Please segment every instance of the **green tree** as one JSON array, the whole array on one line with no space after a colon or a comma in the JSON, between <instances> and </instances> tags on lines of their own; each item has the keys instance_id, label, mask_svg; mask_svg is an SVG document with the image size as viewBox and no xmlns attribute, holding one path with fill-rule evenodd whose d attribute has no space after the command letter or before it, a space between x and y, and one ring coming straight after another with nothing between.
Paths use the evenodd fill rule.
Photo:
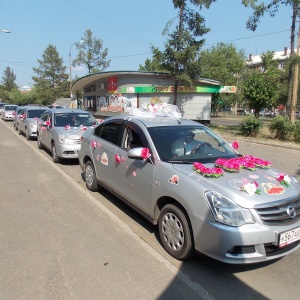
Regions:
<instances>
[{"instance_id":1,"label":"green tree","mask_svg":"<svg viewBox=\"0 0 300 300\"><path fill-rule=\"evenodd\" d=\"M10 67L6 67L6 68L3 73L2 82L2 84L5 90L10 91L14 89L18 89L18 87L16 83L15 84L16 76L13 71L13 70L10 69Z\"/></svg>"},{"instance_id":2,"label":"green tree","mask_svg":"<svg viewBox=\"0 0 300 300\"><path fill-rule=\"evenodd\" d=\"M234 45L232 44L219 43L211 48L200 52L200 57L199 62L201 74L201 77L207 78L211 78L220 82L224 85L230 85L237 86L237 94L217 94L213 95L212 100L212 107L215 112L219 105L220 106L226 105L231 106L234 104L242 102L242 96L240 92L238 92L242 90L242 81L241 79L245 70L245 54L243 50L238 51Z\"/></svg>"},{"instance_id":3,"label":"green tree","mask_svg":"<svg viewBox=\"0 0 300 300\"><path fill-rule=\"evenodd\" d=\"M87 29L84 34L84 36L80 39L84 42L80 43L77 43L76 46L79 52L76 59L72 61L73 66L78 65L85 65L88 70L88 74L104 71L105 69L109 67L110 61L111 60L107 60L108 50L107 48L103 49L103 42L101 39L93 38L91 29Z\"/></svg>"},{"instance_id":4,"label":"green tree","mask_svg":"<svg viewBox=\"0 0 300 300\"><path fill-rule=\"evenodd\" d=\"M58 98L63 97L69 97L69 84L67 80L69 76L66 72L66 66L63 65L63 59L59 57L56 47L50 44L45 50L42 56L42 60L38 60L39 66L38 68L33 68L33 71L38 75L31 77L35 83L34 85L36 89L40 96L39 103L40 104L46 105L51 103Z\"/></svg>"},{"instance_id":5,"label":"green tree","mask_svg":"<svg viewBox=\"0 0 300 300\"><path fill-rule=\"evenodd\" d=\"M205 20L201 15L188 7L188 3L190 3L201 10L203 7L208 8L215 0L173 0L174 8L179 11L177 17L169 21L164 29L163 34L168 36L164 51L160 51L158 48L152 47L153 59L147 59L144 66L140 66L140 70L157 71L167 71L175 76L173 102L176 106L177 98L177 90L180 83L188 86L192 85L192 80L197 78L200 72L198 62L197 64L199 52L205 41L204 39L198 39L210 31L205 26ZM175 19L178 20L175 30L171 33L168 32Z\"/></svg>"},{"instance_id":6,"label":"green tree","mask_svg":"<svg viewBox=\"0 0 300 300\"><path fill-rule=\"evenodd\" d=\"M291 56L295 56L294 52L295 36L295 29L297 18L299 17L300 7L300 0L270 0L267 5L263 0L259 4L257 0L242 0L242 4L247 7L251 7L253 11L253 15L249 18L246 24L247 28L253 31L255 31L261 18L263 17L265 13L269 13L270 17L274 17L278 11L281 5L290 6L292 10L291 22L291 32L290 37L291 45L290 50L291 48ZM289 112L291 108L292 97L293 81L293 75L295 64L291 63L293 64L289 64L288 77L288 92L286 102L288 110Z\"/></svg>"}]
</instances>

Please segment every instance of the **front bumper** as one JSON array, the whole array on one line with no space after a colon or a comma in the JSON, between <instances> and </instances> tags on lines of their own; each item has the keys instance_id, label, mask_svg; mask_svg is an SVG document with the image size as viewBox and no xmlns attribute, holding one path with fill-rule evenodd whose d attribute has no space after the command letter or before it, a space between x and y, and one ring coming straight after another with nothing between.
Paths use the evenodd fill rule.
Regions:
<instances>
[{"instance_id":1,"label":"front bumper","mask_svg":"<svg viewBox=\"0 0 300 300\"><path fill-rule=\"evenodd\" d=\"M262 262L279 258L284 256L294 251L300 247L300 242L298 241L289 244L285 247L279 248L278 246L279 234L300 226L300 222L287 226L274 227L256 223L254 224L249 224L238 227L234 227L228 226L209 220L203 223L199 218L195 227L194 228L195 246L196 250L206 255L223 262L234 264L245 264Z\"/></svg>"},{"instance_id":2,"label":"front bumper","mask_svg":"<svg viewBox=\"0 0 300 300\"><path fill-rule=\"evenodd\" d=\"M56 152L58 156L58 157L62 158L71 159L78 159L78 152L80 149L81 145L79 144L61 144L57 143L55 144L56 148Z\"/></svg>"}]
</instances>

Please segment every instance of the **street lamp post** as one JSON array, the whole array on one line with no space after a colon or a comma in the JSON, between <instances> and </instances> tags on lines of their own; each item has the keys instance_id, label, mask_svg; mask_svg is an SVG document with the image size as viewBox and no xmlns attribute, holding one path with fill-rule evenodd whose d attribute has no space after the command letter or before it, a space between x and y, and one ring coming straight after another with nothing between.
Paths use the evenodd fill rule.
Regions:
<instances>
[{"instance_id":1,"label":"street lamp post","mask_svg":"<svg viewBox=\"0 0 300 300\"><path fill-rule=\"evenodd\" d=\"M70 98L72 98L72 63L71 54L71 50L74 45L82 44L84 41L85 40L80 40L78 44L78 42L73 43L70 47L69 52L69 73L70 87L69 85L70 91Z\"/></svg>"}]
</instances>

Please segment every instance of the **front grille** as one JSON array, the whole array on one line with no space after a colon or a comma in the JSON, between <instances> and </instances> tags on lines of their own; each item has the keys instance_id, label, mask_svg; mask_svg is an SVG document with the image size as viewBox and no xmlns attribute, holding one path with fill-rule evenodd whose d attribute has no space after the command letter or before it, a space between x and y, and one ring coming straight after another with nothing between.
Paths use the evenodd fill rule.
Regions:
<instances>
[{"instance_id":1,"label":"front grille","mask_svg":"<svg viewBox=\"0 0 300 300\"><path fill-rule=\"evenodd\" d=\"M298 198L280 201L273 202L261 205L256 205L254 208L259 216L263 223L267 225L286 225L294 223L300 220L300 195ZM295 213L295 217L292 218L288 215L287 210L288 207L291 207Z\"/></svg>"}]
</instances>

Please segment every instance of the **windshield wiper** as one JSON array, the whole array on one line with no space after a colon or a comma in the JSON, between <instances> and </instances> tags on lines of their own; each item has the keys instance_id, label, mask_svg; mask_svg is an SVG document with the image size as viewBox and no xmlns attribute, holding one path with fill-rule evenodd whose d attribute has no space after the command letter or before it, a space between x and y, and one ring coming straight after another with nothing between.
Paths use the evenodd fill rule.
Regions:
<instances>
[{"instance_id":1,"label":"windshield wiper","mask_svg":"<svg viewBox=\"0 0 300 300\"><path fill-rule=\"evenodd\" d=\"M192 164L195 163L187 160L186 160L169 160L168 163L181 164Z\"/></svg>"}]
</instances>

